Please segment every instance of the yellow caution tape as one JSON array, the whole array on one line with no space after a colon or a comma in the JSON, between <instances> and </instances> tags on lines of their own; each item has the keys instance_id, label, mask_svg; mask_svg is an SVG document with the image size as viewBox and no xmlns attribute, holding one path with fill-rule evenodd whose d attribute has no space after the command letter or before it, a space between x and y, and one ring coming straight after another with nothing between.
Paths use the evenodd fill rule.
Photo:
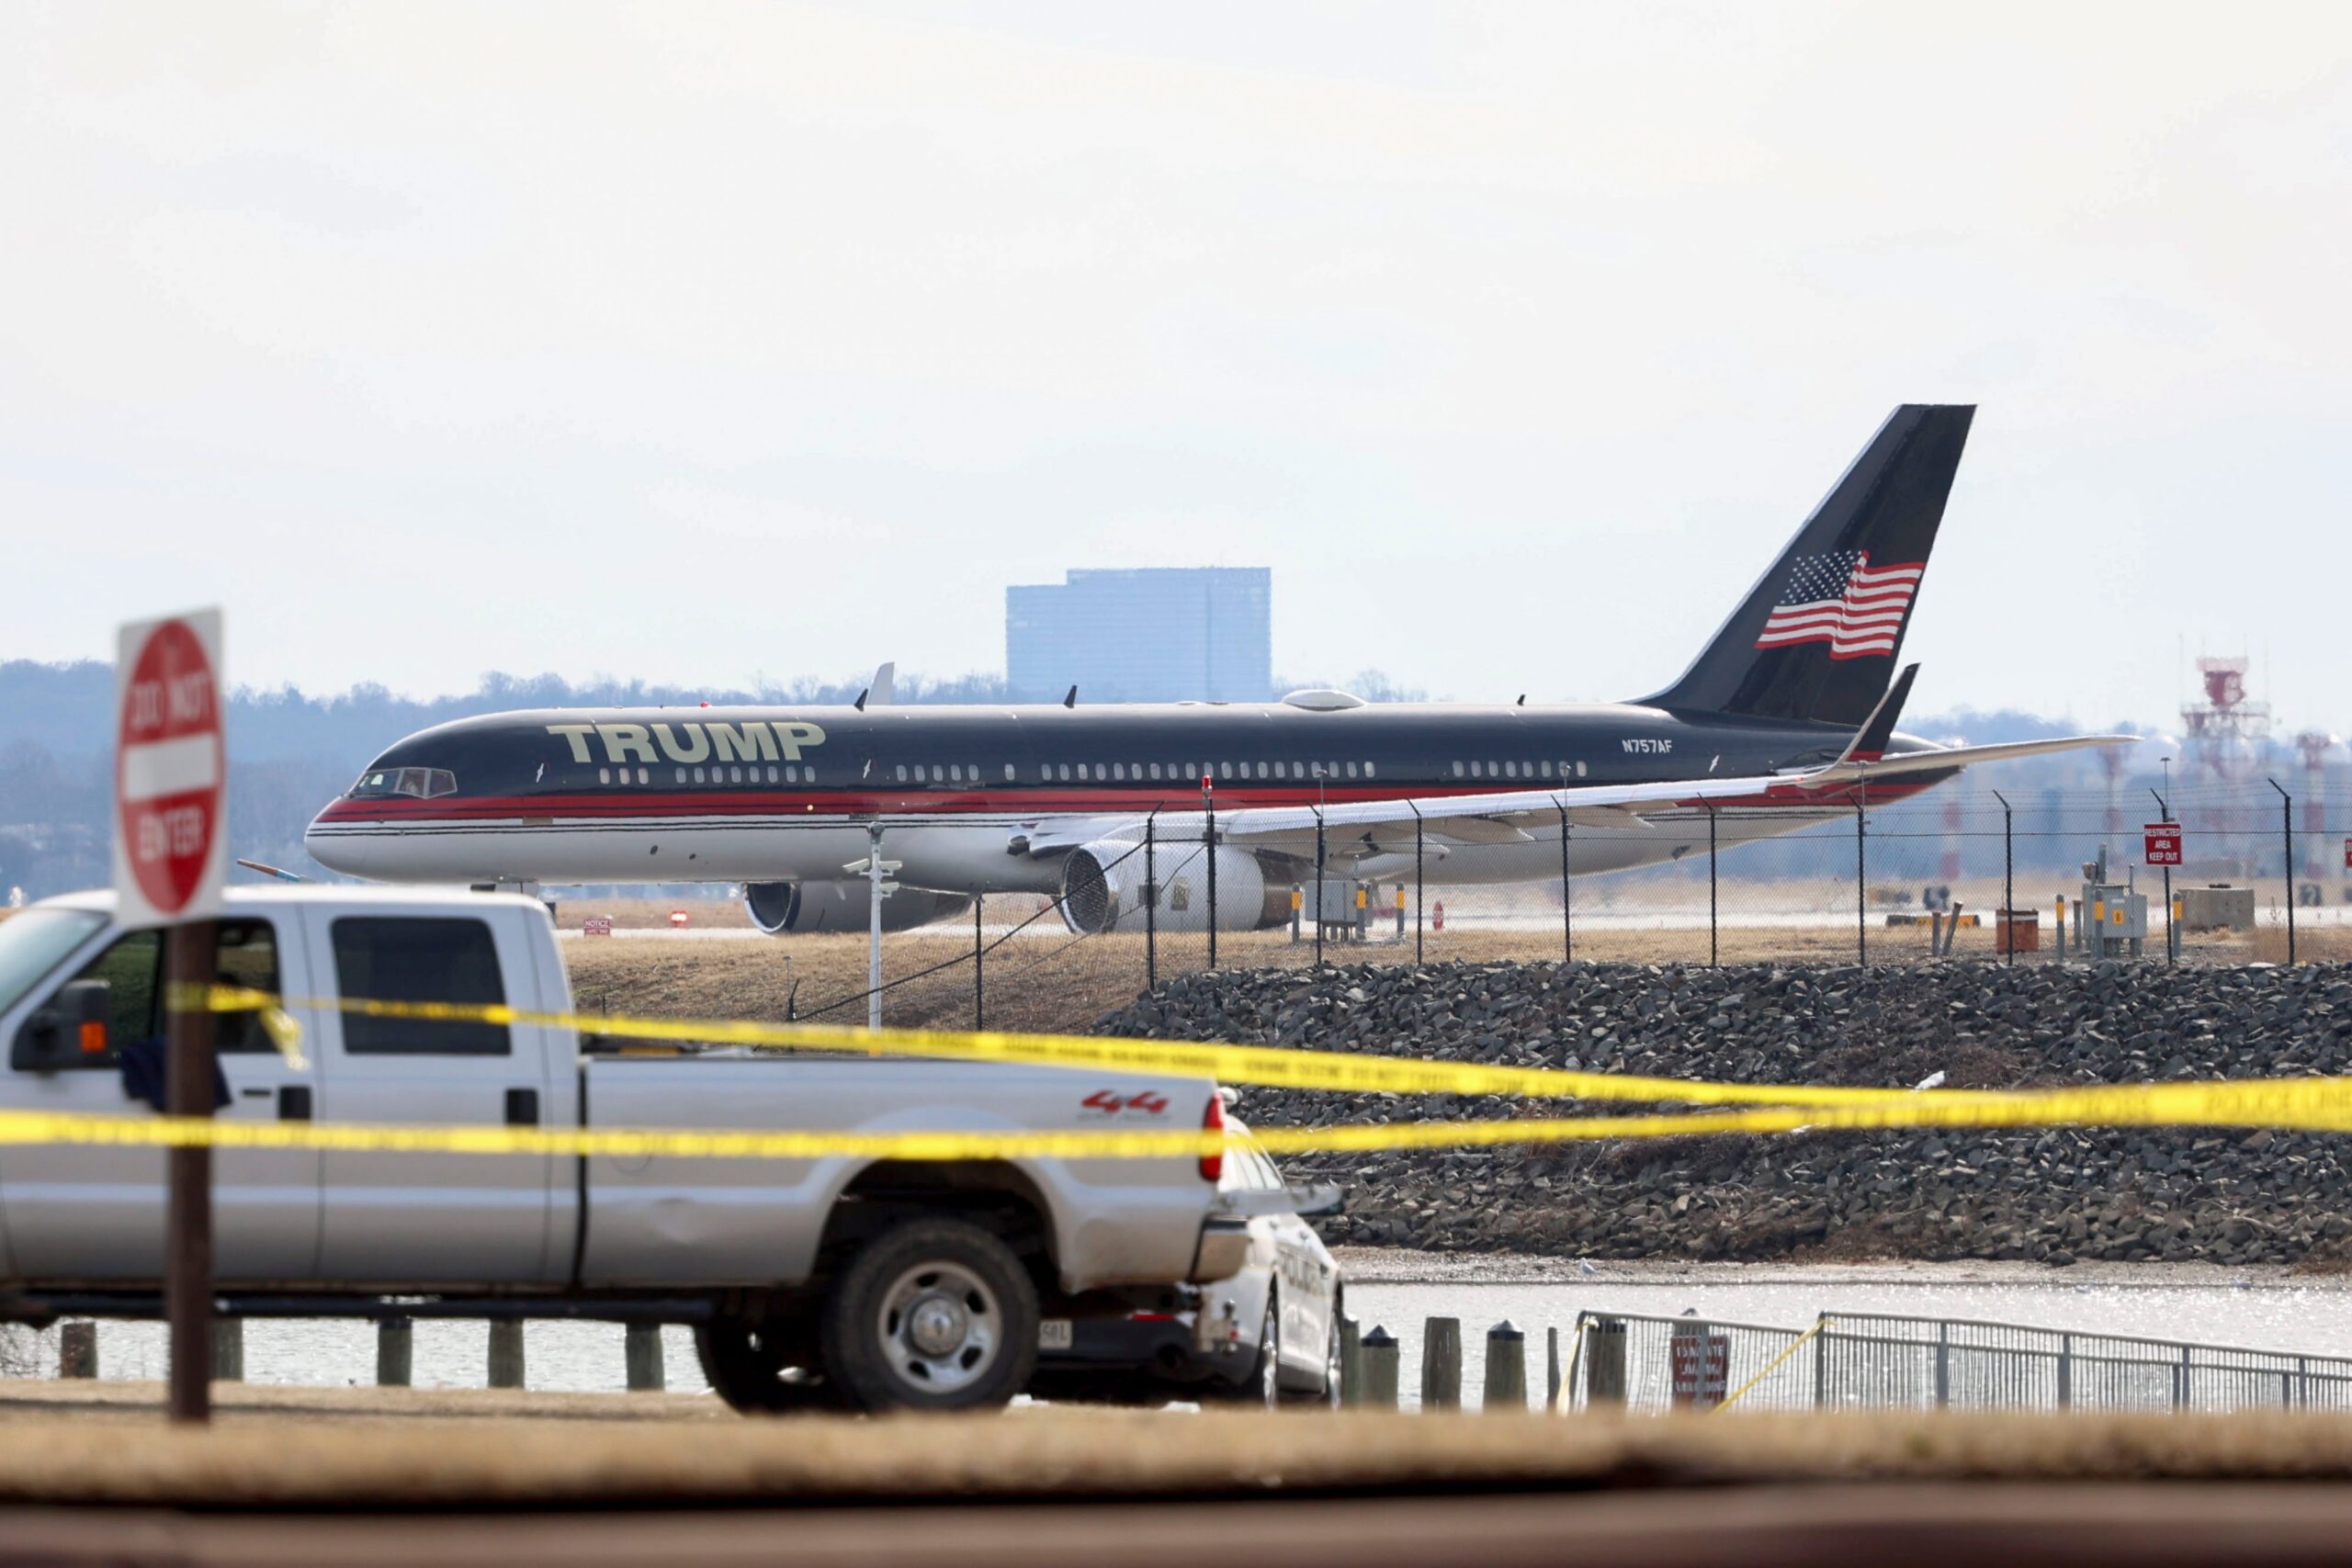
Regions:
<instances>
[{"instance_id":1,"label":"yellow caution tape","mask_svg":"<svg viewBox=\"0 0 2352 1568\"><path fill-rule=\"evenodd\" d=\"M287 998L235 987L173 987L170 1001L175 1009L233 1011L275 1008L350 1013L377 1018L568 1029L584 1033L673 1043L1007 1062L1212 1078L1228 1084L1336 1091L1520 1097L1698 1104L1802 1105L1873 1104L1912 1098L1913 1091L1900 1089L1755 1085L1434 1061L1313 1050L1018 1032L912 1030L723 1021L690 1021L537 1011L501 1005L338 998ZM1974 1091L1940 1091L1953 1098Z\"/></svg>"},{"instance_id":2,"label":"yellow caution tape","mask_svg":"<svg viewBox=\"0 0 2352 1568\"><path fill-rule=\"evenodd\" d=\"M1456 1148L1731 1134L1767 1134L1804 1131L2053 1126L2261 1126L2320 1132L2352 1132L2352 1085L2344 1080L2309 1078L2086 1088L1968 1095L1907 1094L1879 1104L1733 1110L1694 1113L1264 1127L1250 1135L1273 1154ZM560 1128L240 1121L0 1111L0 1144L55 1144L573 1156L802 1159L839 1156L915 1161L1193 1156L1218 1153L1227 1135L1205 1130L902 1131L867 1133Z\"/></svg>"},{"instance_id":3,"label":"yellow caution tape","mask_svg":"<svg viewBox=\"0 0 2352 1568\"><path fill-rule=\"evenodd\" d=\"M2352 1079L2233 1080L2011 1091L1751 1085L1414 1060L1306 1050L1007 1032L892 1030L542 1012L500 1005L278 997L249 989L215 986L172 988L166 1000L175 1010L262 1010L283 1046L296 1011L317 1010L417 1021L535 1026L662 1042L1008 1062L1192 1077L1269 1087L1398 1094L1442 1093L1725 1106L1724 1110L1625 1116L1375 1122L1256 1129L1257 1143L1273 1154L1451 1148L1715 1134L1947 1127L1988 1129L2056 1125L2266 1127L2352 1133ZM624 1157L812 1158L840 1156L930 1161L1011 1158L1161 1157L1217 1153L1222 1134L1182 1129L878 1133L537 1128L241 1122L0 1111L0 1144L85 1144Z\"/></svg>"}]
</instances>

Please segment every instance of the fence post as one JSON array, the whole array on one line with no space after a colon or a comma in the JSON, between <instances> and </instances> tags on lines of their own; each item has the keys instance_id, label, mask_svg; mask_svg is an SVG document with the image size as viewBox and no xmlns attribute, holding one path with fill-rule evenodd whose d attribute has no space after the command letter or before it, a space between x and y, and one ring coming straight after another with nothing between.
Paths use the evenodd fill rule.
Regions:
<instances>
[{"instance_id":1,"label":"fence post","mask_svg":"<svg viewBox=\"0 0 2352 1568\"><path fill-rule=\"evenodd\" d=\"M2004 888L2003 909L1996 929L2006 931L2004 963L2012 967L2015 964L2017 934L2014 919L2015 900L2014 894L2013 819L2011 807L2005 797L1996 790L1992 792L2001 807L2004 819Z\"/></svg>"},{"instance_id":2,"label":"fence post","mask_svg":"<svg viewBox=\"0 0 2352 1568\"><path fill-rule=\"evenodd\" d=\"M409 1387L413 1375L413 1323L403 1315L381 1319L378 1324L376 1382L379 1386Z\"/></svg>"},{"instance_id":3,"label":"fence post","mask_svg":"<svg viewBox=\"0 0 2352 1568\"><path fill-rule=\"evenodd\" d=\"M1856 818L1857 910L1858 964L1867 965L1866 832L1866 784L1858 787L1855 810Z\"/></svg>"},{"instance_id":4,"label":"fence post","mask_svg":"<svg viewBox=\"0 0 2352 1568\"><path fill-rule=\"evenodd\" d=\"M1408 801L1416 820L1415 838L1414 916L1415 929L1416 967L1421 965L1424 961L1423 895L1424 891L1423 865L1424 829L1422 815L1416 805Z\"/></svg>"},{"instance_id":5,"label":"fence post","mask_svg":"<svg viewBox=\"0 0 2352 1568\"><path fill-rule=\"evenodd\" d=\"M1398 1407L1399 1356L1398 1343L1382 1325L1375 1325L1370 1333L1363 1336L1361 1342L1362 1368L1362 1404L1372 1407L1394 1411Z\"/></svg>"},{"instance_id":6,"label":"fence post","mask_svg":"<svg viewBox=\"0 0 2352 1568\"><path fill-rule=\"evenodd\" d=\"M1156 875L1156 818L1159 807L1147 816L1145 845L1146 860L1145 897L1147 933L1147 990L1156 989L1156 908L1159 897Z\"/></svg>"},{"instance_id":7,"label":"fence post","mask_svg":"<svg viewBox=\"0 0 2352 1568\"><path fill-rule=\"evenodd\" d=\"M1708 806L1709 840L1708 870L1710 900L1710 966L1719 966L1717 839L1717 809L1712 803Z\"/></svg>"},{"instance_id":8,"label":"fence post","mask_svg":"<svg viewBox=\"0 0 2352 1568\"><path fill-rule=\"evenodd\" d=\"M1816 1312L1814 1360L1814 1405L1815 1409L1823 1408L1827 1403L1828 1371L1827 1366L1828 1333L1825 1316Z\"/></svg>"},{"instance_id":9,"label":"fence post","mask_svg":"<svg viewBox=\"0 0 2352 1568\"><path fill-rule=\"evenodd\" d=\"M2173 1405L2177 1411L2188 1408L2191 1371L2189 1347L2184 1344L2180 1348L2178 1364L2176 1372Z\"/></svg>"},{"instance_id":10,"label":"fence post","mask_svg":"<svg viewBox=\"0 0 2352 1568\"><path fill-rule=\"evenodd\" d=\"M2266 778L2266 782L2278 794L2282 801L2282 845L2284 855L2282 872L2287 929L2287 963L2291 968L2296 963L2295 872L2293 840L2293 798L2273 780Z\"/></svg>"},{"instance_id":11,"label":"fence post","mask_svg":"<svg viewBox=\"0 0 2352 1568\"><path fill-rule=\"evenodd\" d=\"M1586 1369L1587 1407L1612 1405L1622 1408L1627 1404L1627 1330L1623 1319L1598 1316L1589 1320L1581 1358Z\"/></svg>"},{"instance_id":12,"label":"fence post","mask_svg":"<svg viewBox=\"0 0 2352 1568\"><path fill-rule=\"evenodd\" d=\"M243 1319L232 1317L216 1317L211 1325L210 1346L210 1378L217 1382L243 1382Z\"/></svg>"},{"instance_id":13,"label":"fence post","mask_svg":"<svg viewBox=\"0 0 2352 1568\"><path fill-rule=\"evenodd\" d=\"M1316 865L1317 900L1313 915L1315 930L1315 965L1319 970L1324 963L1324 904L1326 896L1325 884L1327 877L1326 836L1323 813L1319 807L1315 809L1316 829Z\"/></svg>"},{"instance_id":14,"label":"fence post","mask_svg":"<svg viewBox=\"0 0 2352 1568\"><path fill-rule=\"evenodd\" d=\"M63 1380L96 1379L99 1368L97 1325L94 1321L65 1322L61 1327L59 1344L59 1376Z\"/></svg>"},{"instance_id":15,"label":"fence post","mask_svg":"<svg viewBox=\"0 0 2352 1568\"><path fill-rule=\"evenodd\" d=\"M1563 802L1555 795L1555 807L1560 818L1561 866L1563 886L1563 919L1564 962L1573 963L1572 885L1570 870L1570 831L1568 817Z\"/></svg>"},{"instance_id":16,"label":"fence post","mask_svg":"<svg viewBox=\"0 0 2352 1568\"><path fill-rule=\"evenodd\" d=\"M1510 1412L1524 1413L1527 1407L1524 1333L1507 1319L1491 1326L1487 1337L1487 1350L1482 1385L1482 1413Z\"/></svg>"},{"instance_id":17,"label":"fence post","mask_svg":"<svg viewBox=\"0 0 2352 1568\"><path fill-rule=\"evenodd\" d=\"M1558 1405L1562 1383L1559 1329L1556 1325L1546 1326L1546 1372L1544 1410L1549 1411L1555 1410Z\"/></svg>"},{"instance_id":18,"label":"fence post","mask_svg":"<svg viewBox=\"0 0 2352 1568\"><path fill-rule=\"evenodd\" d=\"M2056 1371L2056 1405L2062 1409L2072 1408L2072 1336L2062 1332Z\"/></svg>"},{"instance_id":19,"label":"fence post","mask_svg":"<svg viewBox=\"0 0 2352 1568\"><path fill-rule=\"evenodd\" d=\"M1935 1407L1939 1410L1950 1408L1950 1325L1948 1321L1939 1321L1935 1359Z\"/></svg>"},{"instance_id":20,"label":"fence post","mask_svg":"<svg viewBox=\"0 0 2352 1568\"><path fill-rule=\"evenodd\" d=\"M1340 1400L1343 1406L1355 1407L1363 1403L1363 1364L1361 1325L1355 1319L1343 1314L1340 1321Z\"/></svg>"},{"instance_id":21,"label":"fence post","mask_svg":"<svg viewBox=\"0 0 2352 1568\"><path fill-rule=\"evenodd\" d=\"M1425 1322L1421 1373L1421 1406L1422 1410L1459 1410L1461 1403L1462 1349L1460 1319L1452 1317L1430 1317Z\"/></svg>"},{"instance_id":22,"label":"fence post","mask_svg":"<svg viewBox=\"0 0 2352 1568\"><path fill-rule=\"evenodd\" d=\"M1204 822L1203 841L1206 864L1207 940L1207 968L1214 971L1217 964L1217 896L1213 784L1209 775L1204 772L1202 785Z\"/></svg>"},{"instance_id":23,"label":"fence post","mask_svg":"<svg viewBox=\"0 0 2352 1568\"><path fill-rule=\"evenodd\" d=\"M665 1387L665 1367L660 1324L631 1323L626 1325L624 1345L626 1385L629 1392L662 1392Z\"/></svg>"},{"instance_id":24,"label":"fence post","mask_svg":"<svg viewBox=\"0 0 2352 1568\"><path fill-rule=\"evenodd\" d=\"M2290 1396L2290 1403L2308 1406L2308 1358L2298 1355L2293 1389Z\"/></svg>"},{"instance_id":25,"label":"fence post","mask_svg":"<svg viewBox=\"0 0 2352 1568\"><path fill-rule=\"evenodd\" d=\"M984 1029L984 946L982 919L984 895L976 892L974 898L974 958L975 1004L974 1027L976 1031Z\"/></svg>"},{"instance_id":26,"label":"fence post","mask_svg":"<svg viewBox=\"0 0 2352 1568\"><path fill-rule=\"evenodd\" d=\"M1555 805L1559 809L1561 831L1560 836L1563 908L1564 963L1573 962L1572 919L1571 911L1569 843L1569 824L1564 806L1560 806L1555 796Z\"/></svg>"},{"instance_id":27,"label":"fence post","mask_svg":"<svg viewBox=\"0 0 2352 1568\"><path fill-rule=\"evenodd\" d=\"M520 1318L495 1318L489 1323L488 1359L488 1387L520 1389L526 1386L523 1324Z\"/></svg>"}]
</instances>

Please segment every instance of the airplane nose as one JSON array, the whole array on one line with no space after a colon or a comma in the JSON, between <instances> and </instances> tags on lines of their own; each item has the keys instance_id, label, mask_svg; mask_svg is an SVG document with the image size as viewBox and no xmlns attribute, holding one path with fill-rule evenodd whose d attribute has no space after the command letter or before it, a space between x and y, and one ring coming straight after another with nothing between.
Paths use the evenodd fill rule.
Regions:
<instances>
[{"instance_id":1,"label":"airplane nose","mask_svg":"<svg viewBox=\"0 0 2352 1568\"><path fill-rule=\"evenodd\" d=\"M345 874L366 875L364 843L359 824L335 822L335 806L333 802L314 818L304 832L303 846L310 857L322 866Z\"/></svg>"}]
</instances>

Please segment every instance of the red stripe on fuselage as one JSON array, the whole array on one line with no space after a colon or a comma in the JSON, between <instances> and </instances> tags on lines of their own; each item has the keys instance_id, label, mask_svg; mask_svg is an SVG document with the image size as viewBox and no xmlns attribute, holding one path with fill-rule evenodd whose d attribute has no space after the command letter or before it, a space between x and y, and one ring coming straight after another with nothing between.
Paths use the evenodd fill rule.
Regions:
<instances>
[{"instance_id":1,"label":"red stripe on fuselage","mask_svg":"<svg viewBox=\"0 0 2352 1568\"><path fill-rule=\"evenodd\" d=\"M443 796L430 801L403 797L340 798L322 809L316 821L326 824L421 823L525 818L626 820L684 817L803 815L855 818L897 814L1040 817L1200 810L1197 794L1012 787L979 791L711 791L703 793L647 790L486 797ZM1570 807L1576 804L1577 788L1548 792L1522 784L1505 788L1431 787L1325 790L1237 788L1216 793L1218 809L1335 805L1514 794L1555 793ZM1716 807L1814 807L1851 801L1859 792L1850 784L1828 790L1807 790L1781 784L1753 795L1712 802ZM1939 774L1870 784L1866 798L1876 805L1909 796L1941 780ZM1708 801L1676 802L1680 808L1706 808Z\"/></svg>"}]
</instances>

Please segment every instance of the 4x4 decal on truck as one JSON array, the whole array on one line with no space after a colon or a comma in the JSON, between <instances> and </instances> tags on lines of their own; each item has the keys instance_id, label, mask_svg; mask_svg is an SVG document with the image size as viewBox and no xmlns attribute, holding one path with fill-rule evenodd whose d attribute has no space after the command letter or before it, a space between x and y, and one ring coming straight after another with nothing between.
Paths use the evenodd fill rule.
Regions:
<instances>
[{"instance_id":1,"label":"4x4 decal on truck","mask_svg":"<svg viewBox=\"0 0 2352 1568\"><path fill-rule=\"evenodd\" d=\"M1080 1102L1082 1108L1112 1115L1129 1111L1153 1115L1164 1113L1169 1103L1163 1096L1146 1090L1124 1097L1111 1090L1105 1089L1097 1091Z\"/></svg>"}]
</instances>

